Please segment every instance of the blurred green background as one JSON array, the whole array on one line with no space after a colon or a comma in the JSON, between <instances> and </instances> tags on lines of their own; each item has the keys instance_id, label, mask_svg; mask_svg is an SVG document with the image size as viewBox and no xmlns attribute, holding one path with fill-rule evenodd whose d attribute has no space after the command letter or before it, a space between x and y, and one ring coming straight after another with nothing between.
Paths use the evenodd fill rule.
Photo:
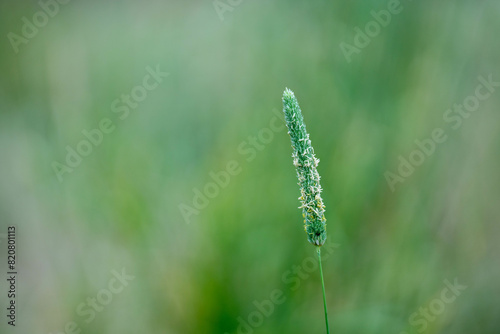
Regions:
<instances>
[{"instance_id":1,"label":"blurred green background","mask_svg":"<svg viewBox=\"0 0 500 334\"><path fill-rule=\"evenodd\" d=\"M266 131L281 111L281 94L287 86L297 95L318 158L328 225L330 254L323 261L331 333L500 333L499 243L500 93L495 91L455 130L443 118L445 111L474 93L480 76L500 81L499 1L402 1L402 11L348 62L339 46L342 42L353 44L356 29L374 20L370 11L387 9L388 1L220 1L228 6L220 19L212 1L75 1L60 5L57 13L15 52L7 34L22 34L24 16L30 21L41 8L37 1L2 1L0 8L0 231L2 272L6 272L5 234L9 225L17 225L19 281L17 333L66 333L65 325L74 321L82 333L325 333L319 270L293 274L293 268L314 267L315 248L307 243L298 202L299 191L291 156L290 142L286 131ZM383 173L397 173L400 155L406 159L435 128L442 128L449 138L392 192ZM94 129L107 117L115 127L71 173L65 173L60 183L52 162L65 163L68 145L74 149L85 138L81 131ZM111 109L113 101L142 83L148 68L158 67L169 74L124 120ZM107 288L115 269L136 277L88 322L75 309ZM213 180L209 174L224 171L229 161L237 161L240 171L198 211L193 205L196 188L201 191ZM426 320L419 308L440 308L441 291L456 279L467 288L441 311ZM268 301L275 290L282 291L284 302L259 319L254 302ZM2 278L0 307L5 311L7 283ZM0 332L15 332L7 323L3 311ZM188 220L183 217L181 204L194 208ZM244 329L239 319L259 324ZM255 154L241 152L253 146Z\"/></svg>"}]
</instances>

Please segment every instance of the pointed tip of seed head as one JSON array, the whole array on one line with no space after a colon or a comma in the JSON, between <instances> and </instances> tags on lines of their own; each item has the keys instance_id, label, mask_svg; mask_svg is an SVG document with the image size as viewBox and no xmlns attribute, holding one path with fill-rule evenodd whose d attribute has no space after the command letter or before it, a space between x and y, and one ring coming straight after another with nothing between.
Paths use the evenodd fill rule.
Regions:
<instances>
[{"instance_id":1,"label":"pointed tip of seed head","mask_svg":"<svg viewBox=\"0 0 500 334\"><path fill-rule=\"evenodd\" d=\"M288 88L285 88L285 90L283 94L283 97L286 98L293 98L295 97L293 91Z\"/></svg>"},{"instance_id":2,"label":"pointed tip of seed head","mask_svg":"<svg viewBox=\"0 0 500 334\"><path fill-rule=\"evenodd\" d=\"M297 108L298 108L298 105L297 100L293 92L293 91L288 88L285 88L282 99L284 107L284 111L286 114L288 109L288 111L292 111Z\"/></svg>"}]
</instances>

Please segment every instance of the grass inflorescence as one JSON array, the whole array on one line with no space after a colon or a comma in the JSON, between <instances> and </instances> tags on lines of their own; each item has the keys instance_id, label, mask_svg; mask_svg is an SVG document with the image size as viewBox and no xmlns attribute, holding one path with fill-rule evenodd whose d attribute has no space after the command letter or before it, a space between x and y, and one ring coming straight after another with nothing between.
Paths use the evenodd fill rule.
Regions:
<instances>
[{"instance_id":1,"label":"grass inflorescence","mask_svg":"<svg viewBox=\"0 0 500 334\"><path fill-rule=\"evenodd\" d=\"M316 246L320 246L324 244L327 238L326 229L325 207L321 195L322 189L320 183L320 177L317 168L319 161L315 156L313 147L305 126L301 110L293 92L287 88L284 92L283 99L285 118L292 144L293 152L293 163L296 168L301 194L299 198L304 220L304 226L309 242Z\"/></svg>"}]
</instances>

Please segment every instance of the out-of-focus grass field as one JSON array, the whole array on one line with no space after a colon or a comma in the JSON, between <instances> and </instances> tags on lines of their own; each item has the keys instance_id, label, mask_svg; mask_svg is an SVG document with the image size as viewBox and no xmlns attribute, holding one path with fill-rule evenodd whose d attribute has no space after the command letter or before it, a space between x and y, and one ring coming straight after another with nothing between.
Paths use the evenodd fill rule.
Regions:
<instances>
[{"instance_id":1,"label":"out-of-focus grass field","mask_svg":"<svg viewBox=\"0 0 500 334\"><path fill-rule=\"evenodd\" d=\"M76 322L82 333L238 333L238 318L248 319L260 301L269 299L273 290L282 290L284 300L251 333L325 333L319 274L317 270L295 276L289 271L315 256L315 248L307 243L297 199L299 194L287 131L279 131L250 158L237 148L260 134L280 111L283 88L291 88L298 98L317 155L327 211L329 243L338 245L323 264L332 333L410 333L491 334L500 332L499 202L500 198L500 91L496 91L454 130L442 119L445 111L474 93L480 76L500 81L499 5L498 1L402 1L403 10L348 63L338 44L353 43L355 29L373 20L369 11L387 9L387 1L245 1L219 19L211 1L86 2L74 0L66 5L15 54L7 35L10 31L20 35L24 16L30 19L40 8L36 1L3 1L0 6L0 233L6 233L8 225L17 225L19 286L16 332L22 333L61 333L68 322ZM116 128L59 183L52 162L65 162L67 144L74 149L83 138L82 130L95 129L103 118L111 119ZM392 192L383 173L397 173L400 156L407 158L435 128L443 128L448 138ZM242 170L187 223L178 207L182 203L193 206L194 188L202 190L211 180L210 172L220 172L234 159ZM142 83L147 68L158 66L170 75L122 120L110 109L113 101ZM107 287L114 270L123 270L136 277L88 322L75 309ZM442 290L455 280L468 287L451 303L440 304ZM6 322L6 281L1 279L1 333L15 332ZM446 307L425 320L420 310L441 305ZM5 235L1 247L2 272L6 272ZM301 283L294 291L284 276Z\"/></svg>"}]
</instances>

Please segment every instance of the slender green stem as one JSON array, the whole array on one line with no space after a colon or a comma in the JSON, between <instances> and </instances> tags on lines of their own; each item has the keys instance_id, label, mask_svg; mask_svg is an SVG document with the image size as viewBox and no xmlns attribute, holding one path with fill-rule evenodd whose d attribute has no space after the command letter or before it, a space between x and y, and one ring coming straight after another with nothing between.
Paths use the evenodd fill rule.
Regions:
<instances>
[{"instance_id":1,"label":"slender green stem","mask_svg":"<svg viewBox=\"0 0 500 334\"><path fill-rule=\"evenodd\" d=\"M325 316L326 330L327 334L330 334L329 328L328 317L326 300L325 289L321 260L321 256L320 247L317 247L318 258L319 262L319 267L320 271L321 279L323 294L324 310Z\"/></svg>"}]
</instances>

